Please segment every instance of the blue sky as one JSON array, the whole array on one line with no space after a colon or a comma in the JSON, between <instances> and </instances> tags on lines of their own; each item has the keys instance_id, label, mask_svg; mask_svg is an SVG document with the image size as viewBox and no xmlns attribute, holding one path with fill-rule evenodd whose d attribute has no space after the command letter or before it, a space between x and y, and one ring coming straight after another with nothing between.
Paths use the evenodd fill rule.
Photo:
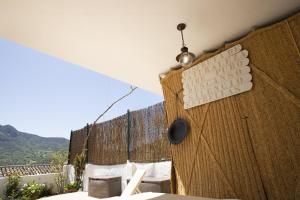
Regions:
<instances>
[{"instance_id":1,"label":"blue sky","mask_svg":"<svg viewBox=\"0 0 300 200\"><path fill-rule=\"evenodd\" d=\"M129 91L130 85L125 83L86 69L25 47L6 40L0 40L0 125L11 124L20 131L27 132L47 137L62 137L69 138L70 131L78 129L95 120L98 114L102 112L107 106L124 94ZM107 120L126 113L127 109L136 110L163 101L163 97L138 88L132 95L123 100L106 114L102 121Z\"/></svg>"}]
</instances>

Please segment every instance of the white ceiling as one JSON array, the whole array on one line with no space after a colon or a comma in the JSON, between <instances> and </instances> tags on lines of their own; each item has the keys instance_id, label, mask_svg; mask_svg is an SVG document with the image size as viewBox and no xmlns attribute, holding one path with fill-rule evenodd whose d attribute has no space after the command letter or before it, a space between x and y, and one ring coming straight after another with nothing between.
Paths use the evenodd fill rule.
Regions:
<instances>
[{"instance_id":1,"label":"white ceiling","mask_svg":"<svg viewBox=\"0 0 300 200\"><path fill-rule=\"evenodd\" d=\"M177 23L184 22L188 25L184 33L186 43L190 50L198 55L205 50L217 47L226 41L231 40L247 32L254 26L270 22L300 9L300 0L146 0L31 0L0 0L0 37L7 39L48 54L126 82L156 93L162 94L158 75L176 65L175 56L179 53L181 46L181 39L180 34L176 29Z\"/></svg>"}]
</instances>

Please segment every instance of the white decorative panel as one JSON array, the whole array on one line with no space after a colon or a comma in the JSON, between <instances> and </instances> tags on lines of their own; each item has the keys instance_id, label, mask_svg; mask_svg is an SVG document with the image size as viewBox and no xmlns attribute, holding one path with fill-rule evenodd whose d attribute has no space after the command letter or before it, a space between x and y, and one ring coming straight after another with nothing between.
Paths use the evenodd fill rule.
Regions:
<instances>
[{"instance_id":1,"label":"white decorative panel","mask_svg":"<svg viewBox=\"0 0 300 200\"><path fill-rule=\"evenodd\" d=\"M186 109L204 104L237 94L248 91L252 88L252 77L250 73L248 54L248 50L242 50L242 46L239 44L213 57L186 70L182 74L183 89L184 99L184 108Z\"/></svg>"}]
</instances>

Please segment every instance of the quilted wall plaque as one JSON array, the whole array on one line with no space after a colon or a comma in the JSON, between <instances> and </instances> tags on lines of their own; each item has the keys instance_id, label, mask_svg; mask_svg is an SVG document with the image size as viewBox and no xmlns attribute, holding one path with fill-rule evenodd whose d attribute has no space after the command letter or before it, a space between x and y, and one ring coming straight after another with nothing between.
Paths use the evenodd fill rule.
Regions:
<instances>
[{"instance_id":1,"label":"quilted wall plaque","mask_svg":"<svg viewBox=\"0 0 300 200\"><path fill-rule=\"evenodd\" d=\"M182 73L182 77L184 100L184 108L187 109L197 106L201 105L234 95L251 90L252 86L252 77L250 73L248 54L248 50L242 50L242 46L239 44L213 57L186 70Z\"/></svg>"}]
</instances>

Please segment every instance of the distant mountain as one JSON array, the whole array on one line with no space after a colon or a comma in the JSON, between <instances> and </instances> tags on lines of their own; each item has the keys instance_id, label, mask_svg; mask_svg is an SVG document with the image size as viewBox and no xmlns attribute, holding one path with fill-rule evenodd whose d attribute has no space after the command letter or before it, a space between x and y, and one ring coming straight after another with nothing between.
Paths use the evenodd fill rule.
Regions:
<instances>
[{"instance_id":1,"label":"distant mountain","mask_svg":"<svg viewBox=\"0 0 300 200\"><path fill-rule=\"evenodd\" d=\"M10 125L0 125L0 165L8 165L31 164L43 164L50 163L52 156L54 152L59 150L64 151L68 151L69 144L69 140L64 138L52 137L47 138L38 136L33 134L26 133L18 131L17 129Z\"/></svg>"}]
</instances>

